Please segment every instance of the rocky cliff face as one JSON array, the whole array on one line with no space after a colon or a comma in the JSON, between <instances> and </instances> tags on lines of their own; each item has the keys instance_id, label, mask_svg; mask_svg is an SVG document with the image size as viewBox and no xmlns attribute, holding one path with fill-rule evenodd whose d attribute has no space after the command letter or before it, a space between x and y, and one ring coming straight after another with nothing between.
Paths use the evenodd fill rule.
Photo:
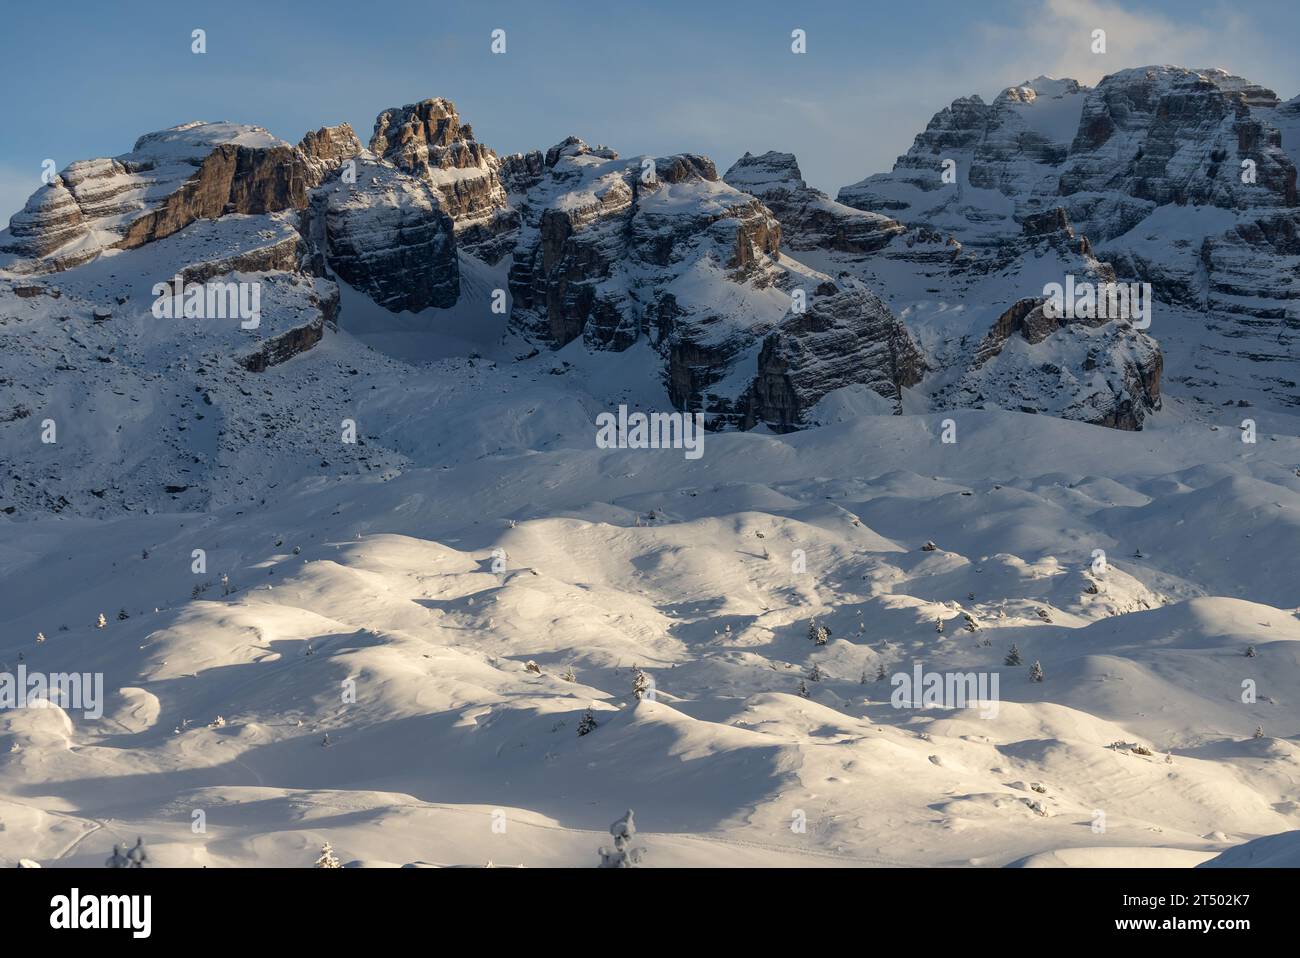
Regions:
<instances>
[{"instance_id":1,"label":"rocky cliff face","mask_svg":"<svg viewBox=\"0 0 1300 958\"><path fill-rule=\"evenodd\" d=\"M906 334L884 307L858 294L838 299L838 286L824 275L780 260L781 225L766 204L720 179L712 162L696 154L619 159L617 153L570 138L548 151L518 204L522 222L511 269L512 329L554 349L580 338L590 349L622 351L644 342L660 356L669 400L677 408L708 413L712 428L745 427L760 421L791 429L823 394L848 384L866 384L897 400L901 385L910 385L906 361L893 363L894 352L903 353ZM804 343L815 343L823 358L815 384L811 368L792 358ZM796 293L819 311L810 320L786 317ZM843 219L878 225L878 218L844 210ZM839 361L828 360L837 342L848 351ZM863 241L871 229L841 230ZM794 375L798 387L782 385L787 374Z\"/></svg>"},{"instance_id":2,"label":"rocky cliff face","mask_svg":"<svg viewBox=\"0 0 1300 958\"><path fill-rule=\"evenodd\" d=\"M1001 299L1003 311L1017 298L1036 296L1052 277L1032 250L1035 218L1055 217L1076 233L1082 253L1112 264L1120 280L1150 283L1158 300L1150 332L1168 358L1168 372L1201 401L1200 388L1212 387L1245 404L1300 405L1294 367L1300 355L1295 287L1300 278L1293 240L1300 225L1295 182L1300 153L1300 101L1281 102L1274 92L1219 70L1146 67L1117 72L1090 90L1071 81L1034 81L1003 93L993 105L966 97L938 114L891 173L873 176L840 192L841 202L894 215L917 233L882 250L881 259L905 266L901 284L895 277L889 298L942 352L945 348L928 328L939 312L933 297L988 295L987 285L973 278L988 267L1012 270ZM967 347L935 365L961 366L988 316L958 332ZM1141 368L1149 378L1156 363L1144 359L1146 343L1123 343ZM956 183L943 182L943 160L955 160ZM885 267L868 263L857 272L874 281ZM1079 273L1080 267L1062 260L1052 273ZM946 275L922 277L942 263ZM907 280L908 263L915 263L915 280Z\"/></svg>"},{"instance_id":3,"label":"rocky cliff face","mask_svg":"<svg viewBox=\"0 0 1300 958\"><path fill-rule=\"evenodd\" d=\"M73 162L36 194L0 237L0 251L14 256L5 268L33 272L64 269L89 261L107 249L131 249L172 235L199 219L210 219L233 213L254 214L272 213L305 205L310 176L301 153L259 128L226 123L192 123L140 137L132 152L116 158Z\"/></svg>"},{"instance_id":4,"label":"rocky cliff face","mask_svg":"<svg viewBox=\"0 0 1300 958\"><path fill-rule=\"evenodd\" d=\"M824 193L806 186L793 153L768 152L758 156L747 153L725 173L724 179L729 185L759 198L781 222L785 247L794 250L829 250L860 254L875 253L906 230L901 224L885 216L853 208L831 200Z\"/></svg>"},{"instance_id":5,"label":"rocky cliff face","mask_svg":"<svg viewBox=\"0 0 1300 958\"><path fill-rule=\"evenodd\" d=\"M937 114L889 174L878 174L840 190L838 202L860 209L877 211L893 216L912 228L923 227L954 235L965 247L997 247L1009 236L1017 236L1021 218L1056 207L1057 180L1076 130L1087 92L1076 81L1041 78L1006 90L989 105L978 96L960 98Z\"/></svg>"},{"instance_id":6,"label":"rocky cliff face","mask_svg":"<svg viewBox=\"0 0 1300 958\"><path fill-rule=\"evenodd\" d=\"M327 268L392 311L452 306L460 293L453 220L443 211L443 195L424 178L409 175L365 151L349 125L323 127L304 136L297 148L281 142L260 128L232 124L190 123L139 138L132 152L117 158L75 162L35 195L0 238L0 249L12 255L6 267L16 272L60 271L88 262L107 249L135 249L176 235L196 222L236 215L258 216L293 210L302 211L301 233L309 240L303 259L318 273ZM404 154L393 146L394 155L414 164L414 145ZM278 263L261 268L297 270L297 264ZM453 139L443 153L456 153L457 143ZM475 145L470 154L484 155ZM340 176L347 163L350 176Z\"/></svg>"},{"instance_id":7,"label":"rocky cliff face","mask_svg":"<svg viewBox=\"0 0 1300 958\"><path fill-rule=\"evenodd\" d=\"M0 236L0 270L16 275L77 273L106 251L191 250L184 276L279 275L300 290L290 328L265 331L244 369L266 369L323 338L338 300L310 285L338 278L394 313L461 306L459 323L500 286L511 293L507 334L555 351L577 343L595 353L648 349L650 371L671 406L707 413L712 428L800 428L817 405L842 390L869 390L895 409L997 404L1134 430L1159 406L1165 361L1178 382L1239 386L1250 399L1300 403L1295 380L1300 221L1295 186L1300 104L1225 73L1161 67L1115 73L1092 91L1072 81L1041 78L1004 91L991 103L967 96L938 113L892 170L843 189L837 201L808 186L790 153L745 154L722 178L706 156L627 157L571 136L550 148L498 158L444 98L381 111L367 150L347 124L310 131L295 147L256 127L196 122L142 137L128 155L73 163L36 194ZM1045 285L1066 278L1150 282L1160 303L1149 334L1122 320L1057 322L1038 309Z\"/></svg>"},{"instance_id":8,"label":"rocky cliff face","mask_svg":"<svg viewBox=\"0 0 1300 958\"><path fill-rule=\"evenodd\" d=\"M995 406L1058 416L1131 431L1140 430L1150 412L1161 408L1160 379L1164 361L1156 342L1145 334L1110 320L1062 318L1048 312L1042 299L1030 298L1018 301L1002 314L977 347L973 360L954 384L943 387L937 394L940 403L958 406Z\"/></svg>"},{"instance_id":9,"label":"rocky cliff face","mask_svg":"<svg viewBox=\"0 0 1300 958\"><path fill-rule=\"evenodd\" d=\"M758 372L746 398L744 428L761 423L781 433L805 426L807 413L830 392L852 385L863 385L900 407L902 389L916 385L922 378L925 363L905 328L880 299L864 288L841 289L831 282L818 287L807 309L787 316L777 329L765 336L758 359Z\"/></svg>"},{"instance_id":10,"label":"rocky cliff face","mask_svg":"<svg viewBox=\"0 0 1300 958\"><path fill-rule=\"evenodd\" d=\"M323 127L304 135L298 146L298 151L308 171L308 187L315 187L349 160L357 158L362 152L363 147L350 125L345 123L332 127Z\"/></svg>"},{"instance_id":11,"label":"rocky cliff face","mask_svg":"<svg viewBox=\"0 0 1300 958\"><path fill-rule=\"evenodd\" d=\"M1122 235L1159 205L1207 205L1230 209L1296 206L1296 168L1282 148L1280 132L1267 123L1266 116L1280 104L1275 93L1219 70L1197 71L1165 67L1127 70L1105 77L1086 99L1069 157L1060 174L1059 189L1075 222L1098 242ZM1254 183L1242 182L1243 160L1254 163Z\"/></svg>"},{"instance_id":12,"label":"rocky cliff face","mask_svg":"<svg viewBox=\"0 0 1300 958\"><path fill-rule=\"evenodd\" d=\"M336 176L315 190L303 219L304 231L334 273L388 310L417 312L429 307L449 308L458 301L460 288L454 225L441 206L439 196L425 181L405 174L367 154L355 159L356 183L349 183Z\"/></svg>"},{"instance_id":13,"label":"rocky cliff face","mask_svg":"<svg viewBox=\"0 0 1300 958\"><path fill-rule=\"evenodd\" d=\"M471 126L462 122L453 103L441 97L382 111L376 119L370 149L375 155L411 175L428 183L439 195L443 209L454 221L459 245L489 262L496 262L511 245L507 236L518 225L500 175L501 163L494 151L475 140Z\"/></svg>"}]
</instances>

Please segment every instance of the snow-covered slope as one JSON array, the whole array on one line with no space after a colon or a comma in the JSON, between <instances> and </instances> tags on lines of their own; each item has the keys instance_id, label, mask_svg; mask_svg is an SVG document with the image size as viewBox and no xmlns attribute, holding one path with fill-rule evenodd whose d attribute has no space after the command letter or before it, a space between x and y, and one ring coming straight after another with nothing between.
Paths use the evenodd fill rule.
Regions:
<instances>
[{"instance_id":1,"label":"snow-covered slope","mask_svg":"<svg viewBox=\"0 0 1300 958\"><path fill-rule=\"evenodd\" d=\"M0 860L98 866L114 844L144 836L158 865L309 865L327 840L343 860L364 865L595 865L609 825L633 807L649 865L1165 865L1280 860L1260 839L1300 828L1300 592L1291 560L1300 544L1300 419L1282 403L1238 408L1212 345L1191 358L1217 371L1193 385L1182 352L1124 322L1055 322L1038 307L1034 288L1068 271L1103 281L1114 274L1061 212L1031 203L1070 162L1074 133L1095 92L1041 80L932 124L936 148L967 150L959 203L915 183L921 160L870 186L903 204L866 213L807 188L788 154L747 156L723 177L698 154L628 158L570 137L547 151L497 158L441 99L382 112L368 150L346 127L323 127L293 147L253 128L199 123L146 137L98 179L72 166L0 238L0 496L0 671L103 675L103 708L0 708ZM595 419L619 407L698 410L713 420L701 451L599 447ZM158 316L156 285L176 278L259 292L258 317ZM974 698L924 708L916 671L973 681ZM1210 83L1255 110L1263 95L1221 77ZM972 141L966 111L990 131ZM1166 202L1149 216L1194 210Z\"/></svg>"},{"instance_id":2,"label":"snow-covered slope","mask_svg":"<svg viewBox=\"0 0 1300 958\"><path fill-rule=\"evenodd\" d=\"M103 718L24 709L0 717L0 817L32 826L0 831L0 856L94 865L112 842L143 834L160 863L305 865L327 839L347 861L591 865L607 823L635 807L652 864L1001 864L1095 847L1100 862L1166 863L1169 848L1207 856L1243 840L1297 827L1300 633L1294 577L1285 562L1300 533L1300 441L1278 435L1245 452L1234 434L1188 420L1129 434L1003 411L954 413L960 443L943 445L936 417L876 416L778 438L749 433L713 436L698 463L674 451L597 451L571 385L484 367L414 381L372 399L362 422L384 422L374 443L401 442L428 465L346 479L303 478L266 492L266 504L98 521L6 522L0 594L9 621L0 659L32 669L103 671L108 692ZM889 679L916 669L1000 675L997 708L893 708ZM634 667L654 677L655 701L633 701ZM808 641L812 621L832 630L825 646ZM585 737L575 731L588 707L599 725ZM206 574L192 573L193 549L206 549ZM194 810L205 812L206 833L190 831ZM1014 644L1022 663L1003 665Z\"/></svg>"}]
</instances>

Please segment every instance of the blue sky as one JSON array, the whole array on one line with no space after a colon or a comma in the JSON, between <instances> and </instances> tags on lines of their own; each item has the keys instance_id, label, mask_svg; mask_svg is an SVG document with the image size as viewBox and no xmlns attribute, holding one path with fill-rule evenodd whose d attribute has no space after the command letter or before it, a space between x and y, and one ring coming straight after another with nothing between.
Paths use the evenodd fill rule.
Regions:
<instances>
[{"instance_id":1,"label":"blue sky","mask_svg":"<svg viewBox=\"0 0 1300 958\"><path fill-rule=\"evenodd\" d=\"M4 63L4 135L0 142L0 224L40 185L41 162L52 157L60 169L72 160L126 152L139 134L194 119L254 122L291 141L322 124L349 121L365 141L379 110L431 96L450 97L481 140L502 153L547 147L571 133L625 153L706 152L724 169L745 150L783 149L797 154L807 180L828 192L890 166L934 112L959 95L990 95L1043 73L1091 82L1116 69L1156 62L1225 67L1271 87L1286 99L1300 92L1300 60L1293 51L1300 32L1300 5L1293 0L1105 2L1098 0L947 0L796 2L709 0L655 2L412 2L223 0L219 3L66 0L55 5L9 1L0 14L0 63ZM1088 49L1092 29L1108 30L1108 53L1098 57ZM791 54L790 31L806 30L808 53ZM191 30L207 31L207 54L191 54ZM490 32L506 29L507 53L490 53Z\"/></svg>"}]
</instances>

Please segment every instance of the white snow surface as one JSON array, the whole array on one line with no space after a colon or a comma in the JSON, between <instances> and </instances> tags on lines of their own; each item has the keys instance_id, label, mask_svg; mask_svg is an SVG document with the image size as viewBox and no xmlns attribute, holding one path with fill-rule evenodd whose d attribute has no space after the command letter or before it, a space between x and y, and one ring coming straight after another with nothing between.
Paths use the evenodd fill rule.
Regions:
<instances>
[{"instance_id":1,"label":"white snow surface","mask_svg":"<svg viewBox=\"0 0 1300 958\"><path fill-rule=\"evenodd\" d=\"M327 841L346 864L596 866L611 823L634 808L646 866L1019 866L1293 864L1300 819L1300 417L1268 406L1228 406L1240 393L1192 379L1200 336L1192 313L1170 319L1165 407L1136 434L999 409L929 412L922 397L905 396L901 416L854 387L824 397L805 432L707 434L703 452L597 448L595 416L615 408L668 409L649 344L610 354L570 345L534 355L488 307L511 267L461 256L462 297L454 308L393 316L343 286L339 324L312 348L254 375L235 362L263 339L299 328L328 281L266 273L263 328L149 316L150 286L185 264L214 263L293 239L284 216L198 222L167 239L31 282L60 294L0 292L0 610L0 671L103 673L103 715L56 707L0 710L0 864L100 866L113 846L142 836L159 866L309 866ZM868 274L930 349L980 337L996 315L995 276L943 292L914 264L879 258ZM923 669L999 676L998 706L894 708L888 677ZM703 261L676 281L678 300L762 324L778 311L775 292L719 284ZM671 183L644 202L665 218L736 202L728 186ZM573 209L620 201L606 160L576 158ZM1055 141L1081 97L1035 80L1037 130ZM1062 269L1047 253L1013 267L1027 287ZM961 199L1012 215L1015 201L996 190L965 190ZM198 150L181 132L136 149ZM835 256L801 258L803 271L838 271ZM633 697L637 669L654 679L653 701ZM59 444L39 442L44 418L59 422ZM340 442L342 420L354 420L361 443ZM832 630L824 646L808 641L812 621ZM1256 420L1257 443L1240 441L1244 417ZM589 708L597 729L576 735ZM38 508L41 493L70 505Z\"/></svg>"},{"instance_id":2,"label":"white snow surface","mask_svg":"<svg viewBox=\"0 0 1300 958\"><path fill-rule=\"evenodd\" d=\"M325 841L352 864L594 866L609 824L634 807L648 866L1151 865L1189 867L1251 839L1295 830L1300 819L1300 624L1294 556L1300 537L1300 446L1293 418L1262 419L1258 445L1242 444L1230 410L1214 420L1178 398L1140 434L1003 411L877 416L858 396L827 397L821 427L782 437L750 432L707 436L699 461L674 450L598 450L592 420L631 384L639 351L581 361L578 350L513 363L509 343L483 335L483 358L464 360L464 330L404 362L373 351L348 330L347 290L341 327L314 349L264 373L253 396L221 395L218 413L235 419L302 392L331 420L350 408L378 468L323 473L284 454L267 464L228 459L207 507L153 506L96 518L0 516L0 606L6 610L0 668L104 673L104 716L52 708L0 711L0 859L36 858L44 865L100 865L113 845L143 836L158 865L309 865ZM895 709L877 671L910 673L917 662L927 670L1000 673L1000 709ZM411 328L383 332L373 315L356 335L389 349L415 348ZM654 677L655 701L634 700L634 667ZM824 647L806 638L812 619L833 629ZM589 707L599 727L581 738L575 728ZM942 418L955 420L958 442L941 443ZM1091 573L1093 549L1107 551L1107 570ZM192 550L202 548L207 572L192 573ZM1256 701L1242 703L1244 681L1257 683ZM1001 664L1013 642L1024 664Z\"/></svg>"}]
</instances>

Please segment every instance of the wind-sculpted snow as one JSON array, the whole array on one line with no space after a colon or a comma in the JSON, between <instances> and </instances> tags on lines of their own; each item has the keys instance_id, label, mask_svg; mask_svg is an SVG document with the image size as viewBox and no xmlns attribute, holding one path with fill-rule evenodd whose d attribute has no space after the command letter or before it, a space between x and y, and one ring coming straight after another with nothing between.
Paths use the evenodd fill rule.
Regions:
<instances>
[{"instance_id":1,"label":"wind-sculpted snow","mask_svg":"<svg viewBox=\"0 0 1300 958\"><path fill-rule=\"evenodd\" d=\"M596 449L562 426L559 443L465 459L430 443L400 475L282 482L256 510L238 503L205 514L163 512L111 523L9 524L0 597L9 620L0 658L35 669L104 672L104 716L25 708L0 713L0 857L98 865L106 835L142 834L159 865L307 865L328 840L344 862L593 866L607 824L634 806L649 865L1194 864L1246 840L1296 828L1299 714L1287 692L1300 678L1300 620L1283 557L1300 536L1300 443L1264 435L1257 451L1192 419L1134 434L1000 411L954 413L960 442L943 445L938 417L878 416L776 438L747 432L713 436L703 461ZM395 383L372 443L395 442L403 408L470 425L466 411L510 375L503 369L453 391L411 378ZM957 708L894 708L895 676L922 671L999 675L997 699ZM545 377L511 395L520 423L563 393ZM652 699L634 700L634 667L654 679ZM192 573L192 549L206 548L207 574ZM824 646L808 641L811 621L831 630ZM575 729L589 707L598 725L583 737ZM1023 665L1003 665L1013 644Z\"/></svg>"}]
</instances>

